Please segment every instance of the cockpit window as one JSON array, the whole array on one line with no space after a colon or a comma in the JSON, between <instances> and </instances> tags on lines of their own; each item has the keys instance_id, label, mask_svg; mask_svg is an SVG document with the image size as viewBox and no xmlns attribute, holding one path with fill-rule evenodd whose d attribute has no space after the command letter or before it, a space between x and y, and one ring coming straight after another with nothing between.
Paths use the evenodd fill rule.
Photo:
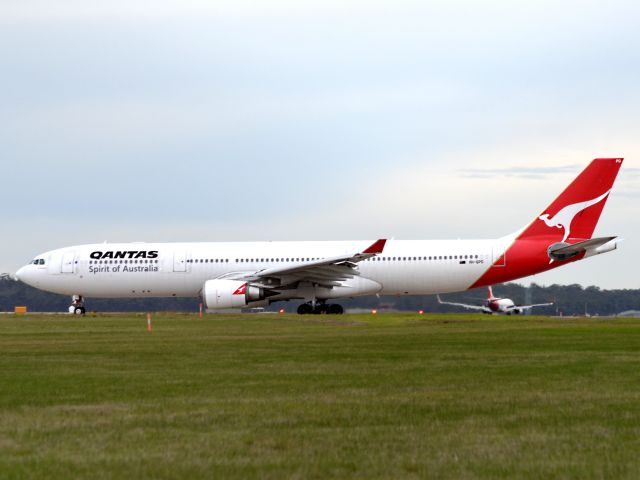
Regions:
<instances>
[{"instance_id":1,"label":"cockpit window","mask_svg":"<svg viewBox=\"0 0 640 480\"><path fill-rule=\"evenodd\" d=\"M32 262L32 264L37 265L45 265L45 260L43 259L34 259Z\"/></svg>"}]
</instances>

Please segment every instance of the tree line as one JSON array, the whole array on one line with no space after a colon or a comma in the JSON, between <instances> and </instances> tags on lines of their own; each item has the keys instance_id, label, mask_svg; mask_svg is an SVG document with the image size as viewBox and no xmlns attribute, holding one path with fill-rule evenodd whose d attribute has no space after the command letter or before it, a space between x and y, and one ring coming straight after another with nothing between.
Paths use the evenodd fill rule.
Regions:
<instances>
[{"instance_id":1,"label":"tree line","mask_svg":"<svg viewBox=\"0 0 640 480\"><path fill-rule=\"evenodd\" d=\"M606 290L593 286L583 287L579 284L542 286L535 284L526 287L515 282L493 286L494 296L511 298L517 305L524 304L554 302L553 306L535 308L534 313L545 315L614 315L631 310L640 310L640 289L626 289ZM0 277L0 312L13 311L15 306L26 306L30 312L66 312L70 302L70 297L41 291L7 277ZM108 312L133 312L156 311L198 312L201 300L198 298L148 298L126 299L90 299L86 303L87 311ZM346 309L366 309L437 312L458 312L459 308L439 304L435 295L423 296L376 296L347 299L339 301ZM480 305L487 298L487 288L480 288L464 292L441 295L442 300ZM276 311L281 308L291 312L295 311L300 302L276 302L268 310Z\"/></svg>"}]
</instances>

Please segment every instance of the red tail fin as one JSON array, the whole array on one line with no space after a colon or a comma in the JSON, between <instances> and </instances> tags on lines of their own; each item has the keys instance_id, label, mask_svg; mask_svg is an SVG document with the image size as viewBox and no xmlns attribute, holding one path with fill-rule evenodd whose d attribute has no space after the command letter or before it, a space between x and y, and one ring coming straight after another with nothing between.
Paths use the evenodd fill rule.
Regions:
<instances>
[{"instance_id":1,"label":"red tail fin","mask_svg":"<svg viewBox=\"0 0 640 480\"><path fill-rule=\"evenodd\" d=\"M493 294L491 286L488 286L488 299L489 301L494 300L496 299Z\"/></svg>"},{"instance_id":2,"label":"red tail fin","mask_svg":"<svg viewBox=\"0 0 640 480\"><path fill-rule=\"evenodd\" d=\"M504 253L497 257L492 265L471 287L472 288L500 283L538 273L584 258L584 253L562 261L553 261L549 255L548 248L553 245L562 242L569 244L575 244L591 238L615 179L623 161L623 158L600 158L592 161L582 173L528 226L512 240L508 237L504 237L513 243L499 247L505 249Z\"/></svg>"},{"instance_id":3,"label":"red tail fin","mask_svg":"<svg viewBox=\"0 0 640 480\"><path fill-rule=\"evenodd\" d=\"M570 185L525 230L518 238L522 239L538 236L557 236L557 241L563 242L570 238L579 239L589 239L592 235L623 160L622 158L600 158L592 161Z\"/></svg>"}]
</instances>

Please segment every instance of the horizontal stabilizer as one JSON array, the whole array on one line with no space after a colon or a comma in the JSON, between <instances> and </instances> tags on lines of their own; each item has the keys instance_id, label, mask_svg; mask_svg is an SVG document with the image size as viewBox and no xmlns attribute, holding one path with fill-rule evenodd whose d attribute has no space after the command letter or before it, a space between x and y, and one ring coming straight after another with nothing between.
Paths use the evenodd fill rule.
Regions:
<instances>
[{"instance_id":1,"label":"horizontal stabilizer","mask_svg":"<svg viewBox=\"0 0 640 480\"><path fill-rule=\"evenodd\" d=\"M559 243L549 246L548 253L550 258L556 260L565 260L585 252L602 253L616 248L616 243L613 242L610 249L599 249L601 247L615 239L616 239L615 235L610 237L603 237L595 238L574 244Z\"/></svg>"}]
</instances>

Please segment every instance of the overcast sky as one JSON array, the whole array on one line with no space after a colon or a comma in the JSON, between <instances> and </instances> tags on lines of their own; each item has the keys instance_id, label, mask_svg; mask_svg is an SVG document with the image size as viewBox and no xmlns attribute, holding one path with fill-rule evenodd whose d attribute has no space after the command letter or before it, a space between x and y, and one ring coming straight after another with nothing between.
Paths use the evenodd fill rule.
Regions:
<instances>
[{"instance_id":1,"label":"overcast sky","mask_svg":"<svg viewBox=\"0 0 640 480\"><path fill-rule=\"evenodd\" d=\"M575 283L611 288L639 288L640 224L640 3L627 1L446 2L322 1L44 0L5 0L0 5L0 151L2 166L0 209L3 227L0 271L12 272L42 251L74 244L107 241L180 241L397 238L402 239L489 238L507 234L530 222L596 156L622 156L626 159L596 233L625 237L621 250L528 279L540 284Z\"/></svg>"}]
</instances>

